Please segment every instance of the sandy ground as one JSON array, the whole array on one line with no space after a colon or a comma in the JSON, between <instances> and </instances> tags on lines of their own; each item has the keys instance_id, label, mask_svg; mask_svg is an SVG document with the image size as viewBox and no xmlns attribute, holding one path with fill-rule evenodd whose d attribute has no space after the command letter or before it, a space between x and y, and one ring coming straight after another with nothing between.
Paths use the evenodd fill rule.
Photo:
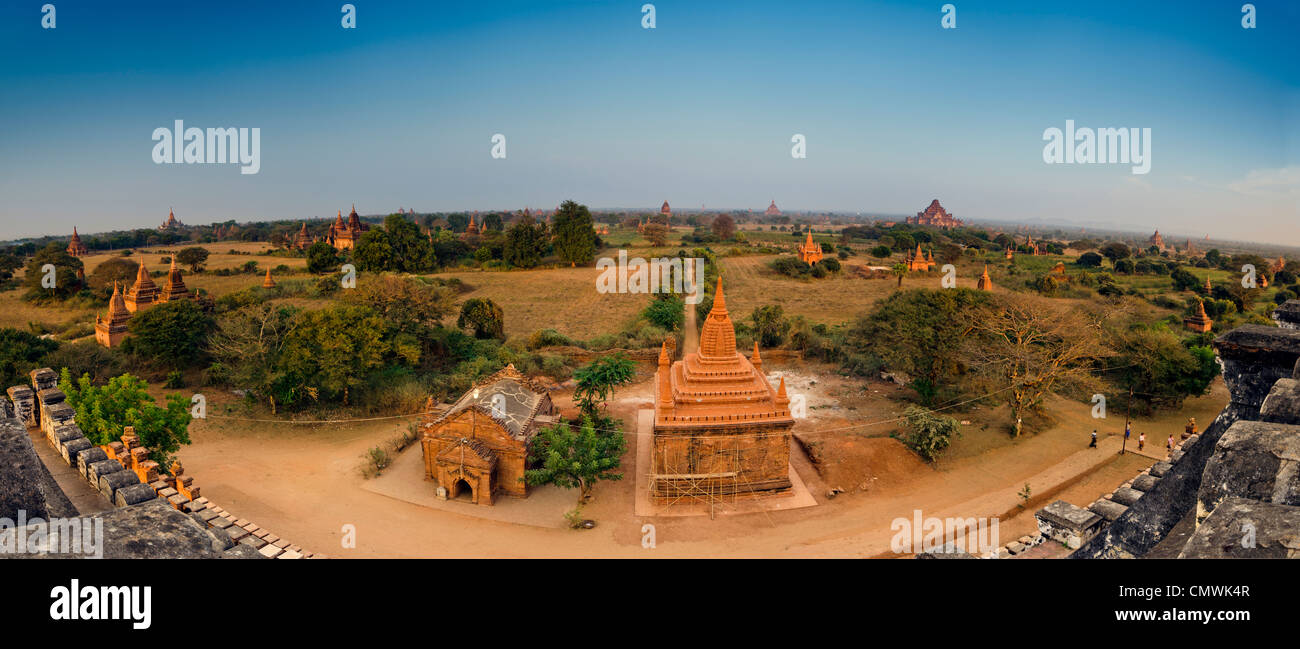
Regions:
<instances>
[{"instance_id":1,"label":"sandy ground","mask_svg":"<svg viewBox=\"0 0 1300 649\"><path fill-rule=\"evenodd\" d=\"M792 464L817 499L818 507L720 517L637 517L633 514L636 435L630 435L624 480L601 483L583 514L599 523L595 529L575 531L559 527L553 517L576 501L576 493L547 487L528 500L504 502L500 510L457 501L430 505L434 485L419 478L419 445L409 447L379 481L368 485L358 471L364 451L385 442L406 426L406 420L302 426L209 419L191 427L194 443L179 454L205 495L223 507L313 551L339 557L855 557L889 556L890 522L920 509L926 516L1001 517L1001 538L1009 540L1034 529L1033 510L1059 497L1083 506L1129 479L1154 460L1134 454L1117 455L1123 418L1107 420L1101 449L1087 449L1087 435L1093 426L1086 404L1053 404L1055 427L1013 441L994 426L979 430L979 413L962 414L972 422L938 465L917 465L904 472L879 472L869 489L826 498L829 486L797 444L792 450ZM845 405L811 410L826 415L799 421L795 432L829 431L846 421L877 420L900 407L885 384L866 383L851 411ZM1189 401L1183 411L1134 425L1154 440L1179 430L1188 415L1208 423L1227 401L1226 391L1218 381L1211 395ZM651 380L645 378L621 391L609 408L634 432L636 412L651 401ZM826 379L811 387L816 398L849 402L852 385L841 379ZM356 548L341 548L342 529L349 524L356 527ZM872 444L899 444L879 431L872 431ZM800 375L812 373L810 367L768 367ZM1033 495L1027 504L1017 495L1028 482ZM653 524L654 547L642 547L650 531ZM566 396L556 393L557 405L568 408ZM406 485L392 482L403 475ZM1153 452L1163 456L1163 443Z\"/></svg>"}]
</instances>

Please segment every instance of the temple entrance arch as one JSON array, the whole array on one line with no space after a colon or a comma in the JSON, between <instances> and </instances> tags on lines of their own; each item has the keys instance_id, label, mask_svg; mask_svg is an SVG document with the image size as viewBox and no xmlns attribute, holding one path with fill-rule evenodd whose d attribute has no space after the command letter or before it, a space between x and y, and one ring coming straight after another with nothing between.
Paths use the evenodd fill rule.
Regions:
<instances>
[{"instance_id":1,"label":"temple entrance arch","mask_svg":"<svg viewBox=\"0 0 1300 649\"><path fill-rule=\"evenodd\" d=\"M462 499L471 502L477 502L477 495L472 485L463 478L454 481L450 488L449 499Z\"/></svg>"}]
</instances>

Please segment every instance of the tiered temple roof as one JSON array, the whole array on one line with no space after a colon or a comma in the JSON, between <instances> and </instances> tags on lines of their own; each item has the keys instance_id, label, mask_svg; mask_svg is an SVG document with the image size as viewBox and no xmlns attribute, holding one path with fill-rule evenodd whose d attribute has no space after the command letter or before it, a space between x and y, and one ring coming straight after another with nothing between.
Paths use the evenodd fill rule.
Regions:
<instances>
[{"instance_id":1,"label":"tiered temple roof","mask_svg":"<svg viewBox=\"0 0 1300 649\"><path fill-rule=\"evenodd\" d=\"M96 341L103 346L112 348L120 344L127 334L127 323L131 317L131 313L127 308L118 283L114 282L114 291L110 299L109 309L106 316L96 316L95 333Z\"/></svg>"},{"instance_id":2,"label":"tiered temple roof","mask_svg":"<svg viewBox=\"0 0 1300 649\"><path fill-rule=\"evenodd\" d=\"M765 211L765 215L770 216L779 216L781 213L775 204L774 200L772 200L769 206Z\"/></svg>"},{"instance_id":3,"label":"tiered temple roof","mask_svg":"<svg viewBox=\"0 0 1300 649\"><path fill-rule=\"evenodd\" d=\"M1211 331L1212 327L1212 322L1205 311L1203 301L1197 300L1197 313L1184 319L1185 326L1190 330L1202 333Z\"/></svg>"},{"instance_id":4,"label":"tiered temple roof","mask_svg":"<svg viewBox=\"0 0 1300 649\"><path fill-rule=\"evenodd\" d=\"M340 211L336 222L330 226L326 240L334 247L340 250L353 248L362 235L369 230L369 226L361 221L353 205L350 214L345 224Z\"/></svg>"},{"instance_id":5,"label":"tiered temple roof","mask_svg":"<svg viewBox=\"0 0 1300 649\"><path fill-rule=\"evenodd\" d=\"M166 281L160 292L158 302L167 302L191 297L190 293L183 281L181 272L177 267L174 255L171 260L171 264Z\"/></svg>"},{"instance_id":6,"label":"tiered temple roof","mask_svg":"<svg viewBox=\"0 0 1300 649\"><path fill-rule=\"evenodd\" d=\"M927 208L917 213L916 216L907 218L906 222L910 224L933 226L947 229L962 226L964 222L956 218L942 207L937 199L933 199Z\"/></svg>"},{"instance_id":7,"label":"tiered temple roof","mask_svg":"<svg viewBox=\"0 0 1300 649\"><path fill-rule=\"evenodd\" d=\"M688 352L682 360L670 364L666 342L660 351L655 418L655 431L687 431L703 428L747 427L768 425L780 428L793 425L783 378L775 390L752 362L737 351L734 327L727 310L722 284L719 278L712 308L702 327L698 352Z\"/></svg>"},{"instance_id":8,"label":"tiered temple roof","mask_svg":"<svg viewBox=\"0 0 1300 649\"><path fill-rule=\"evenodd\" d=\"M823 257L823 252L820 245L814 242L812 238L811 230L808 230L804 243L798 247L798 255L801 260L811 265L821 261Z\"/></svg>"},{"instance_id":9,"label":"tiered temple roof","mask_svg":"<svg viewBox=\"0 0 1300 649\"><path fill-rule=\"evenodd\" d=\"M88 250L81 240L75 226L74 227L74 231L67 249L68 254L74 257L79 257L88 254Z\"/></svg>"},{"instance_id":10,"label":"tiered temple roof","mask_svg":"<svg viewBox=\"0 0 1300 649\"><path fill-rule=\"evenodd\" d=\"M315 240L309 235L306 224L304 221L299 232L295 238L294 245L295 249L304 250L309 247Z\"/></svg>"},{"instance_id":11,"label":"tiered temple roof","mask_svg":"<svg viewBox=\"0 0 1300 649\"><path fill-rule=\"evenodd\" d=\"M159 301L159 295L160 291L149 275L145 261L142 256L138 269L136 280L124 297L124 302L127 309L132 313L142 310Z\"/></svg>"}]
</instances>

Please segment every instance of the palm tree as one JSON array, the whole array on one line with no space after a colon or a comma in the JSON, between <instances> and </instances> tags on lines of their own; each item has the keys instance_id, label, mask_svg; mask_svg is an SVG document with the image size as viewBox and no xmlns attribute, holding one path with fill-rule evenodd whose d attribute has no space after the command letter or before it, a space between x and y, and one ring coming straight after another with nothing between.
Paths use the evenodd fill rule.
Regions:
<instances>
[{"instance_id":1,"label":"palm tree","mask_svg":"<svg viewBox=\"0 0 1300 649\"><path fill-rule=\"evenodd\" d=\"M898 278L898 286L900 289L904 277L908 274L909 270L908 266L903 263L895 263L890 270L891 274Z\"/></svg>"}]
</instances>

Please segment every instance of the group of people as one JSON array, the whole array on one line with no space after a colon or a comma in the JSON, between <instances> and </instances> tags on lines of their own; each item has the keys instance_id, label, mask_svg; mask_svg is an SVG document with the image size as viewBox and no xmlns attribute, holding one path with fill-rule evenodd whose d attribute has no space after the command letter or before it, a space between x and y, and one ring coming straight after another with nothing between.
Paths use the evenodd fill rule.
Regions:
<instances>
[{"instance_id":1,"label":"group of people","mask_svg":"<svg viewBox=\"0 0 1300 649\"><path fill-rule=\"evenodd\" d=\"M1182 437L1183 441L1197 432L1195 418L1189 418ZM1095 428L1092 433L1089 448L1098 448L1098 434ZM1146 439L1145 433L1140 433L1138 439L1138 451L1144 450ZM1169 435L1166 443L1166 448L1168 452L1172 452L1175 444L1172 435ZM1124 435L1125 441L1131 438L1131 424L1126 424Z\"/></svg>"}]
</instances>

